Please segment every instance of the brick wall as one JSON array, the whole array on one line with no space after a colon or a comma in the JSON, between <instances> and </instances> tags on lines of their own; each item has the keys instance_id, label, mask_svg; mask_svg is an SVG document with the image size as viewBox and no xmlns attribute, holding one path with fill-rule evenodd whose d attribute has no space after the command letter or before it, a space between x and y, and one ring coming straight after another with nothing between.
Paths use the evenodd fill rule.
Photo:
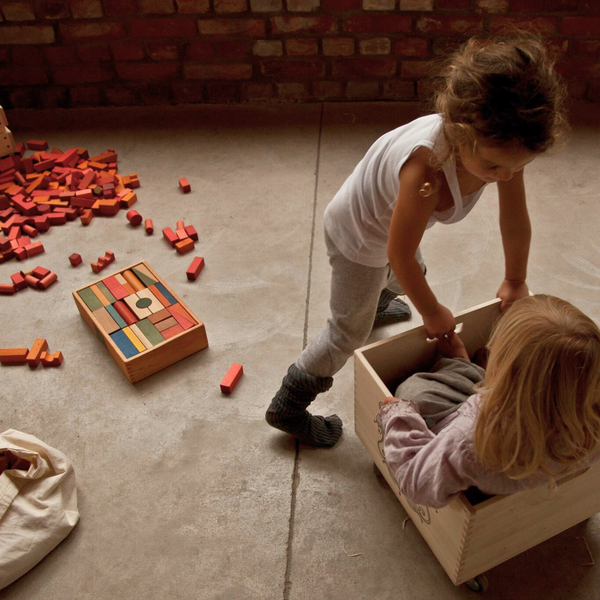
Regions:
<instances>
[{"instance_id":1,"label":"brick wall","mask_svg":"<svg viewBox=\"0 0 600 600\"><path fill-rule=\"evenodd\" d=\"M430 62L473 34L498 32L507 26L534 26L561 54L559 69L568 79L573 98L600 102L600 0L65 0L2 0L0 15L0 103L6 107L48 107L273 101L418 100L426 97Z\"/></svg>"}]
</instances>

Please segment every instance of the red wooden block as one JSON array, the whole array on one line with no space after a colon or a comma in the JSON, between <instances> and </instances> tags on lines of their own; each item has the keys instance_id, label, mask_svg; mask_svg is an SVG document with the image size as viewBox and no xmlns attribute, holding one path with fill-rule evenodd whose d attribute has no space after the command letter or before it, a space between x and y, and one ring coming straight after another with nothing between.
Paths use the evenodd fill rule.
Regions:
<instances>
[{"instance_id":1,"label":"red wooden block","mask_svg":"<svg viewBox=\"0 0 600 600\"><path fill-rule=\"evenodd\" d=\"M187 234L192 240L197 241L198 241L198 235L193 225L185 226L185 230Z\"/></svg>"},{"instance_id":2,"label":"red wooden block","mask_svg":"<svg viewBox=\"0 0 600 600\"><path fill-rule=\"evenodd\" d=\"M11 348L7 349L0 349L0 364L25 364L27 355L29 353L29 349L25 348Z\"/></svg>"},{"instance_id":3,"label":"red wooden block","mask_svg":"<svg viewBox=\"0 0 600 600\"><path fill-rule=\"evenodd\" d=\"M175 248L178 253L182 255L194 249L195 247L194 242L190 238L186 238L186 239L175 243Z\"/></svg>"},{"instance_id":4,"label":"red wooden block","mask_svg":"<svg viewBox=\"0 0 600 600\"><path fill-rule=\"evenodd\" d=\"M108 288L112 295L118 300L120 300L128 295L130 295L126 289L122 286L114 276L112 276L103 280L103 282Z\"/></svg>"},{"instance_id":5,"label":"red wooden block","mask_svg":"<svg viewBox=\"0 0 600 600\"><path fill-rule=\"evenodd\" d=\"M146 219L144 224L146 233L149 235L152 235L154 230L153 225L153 221L150 219Z\"/></svg>"},{"instance_id":6,"label":"red wooden block","mask_svg":"<svg viewBox=\"0 0 600 600\"><path fill-rule=\"evenodd\" d=\"M105 265L100 264L102 263L97 262L93 262L92 264L91 262L91 268L94 273L98 273L102 271Z\"/></svg>"},{"instance_id":7,"label":"red wooden block","mask_svg":"<svg viewBox=\"0 0 600 600\"><path fill-rule=\"evenodd\" d=\"M30 257L43 253L45 250L43 244L40 242L36 242L24 247L27 256Z\"/></svg>"},{"instance_id":8,"label":"red wooden block","mask_svg":"<svg viewBox=\"0 0 600 600\"><path fill-rule=\"evenodd\" d=\"M47 215L48 219L50 225L62 225L66 224L68 218L66 213L56 212L52 212Z\"/></svg>"},{"instance_id":9,"label":"red wooden block","mask_svg":"<svg viewBox=\"0 0 600 600\"><path fill-rule=\"evenodd\" d=\"M29 225L23 225L22 228L23 233L30 237L36 237L39 235L39 231L35 228Z\"/></svg>"},{"instance_id":10,"label":"red wooden block","mask_svg":"<svg viewBox=\"0 0 600 600\"><path fill-rule=\"evenodd\" d=\"M77 266L82 263L82 259L81 255L77 253L73 253L73 254L69 256L69 260L72 266Z\"/></svg>"},{"instance_id":11,"label":"red wooden block","mask_svg":"<svg viewBox=\"0 0 600 600\"><path fill-rule=\"evenodd\" d=\"M185 224L183 220L178 220L176 223L176 230L186 229L185 228Z\"/></svg>"},{"instance_id":12,"label":"red wooden block","mask_svg":"<svg viewBox=\"0 0 600 600\"><path fill-rule=\"evenodd\" d=\"M239 364L233 363L220 385L221 391L226 394L231 394L238 382L240 378L243 373L243 367Z\"/></svg>"},{"instance_id":13,"label":"red wooden block","mask_svg":"<svg viewBox=\"0 0 600 600\"><path fill-rule=\"evenodd\" d=\"M38 289L46 290L51 285L57 281L57 274L53 272L50 272L50 273L40 280L38 284Z\"/></svg>"},{"instance_id":14,"label":"red wooden block","mask_svg":"<svg viewBox=\"0 0 600 600\"><path fill-rule=\"evenodd\" d=\"M183 229L178 229L176 230L176 234L179 240L180 241L184 240L190 237L187 233L185 229L181 228Z\"/></svg>"},{"instance_id":15,"label":"red wooden block","mask_svg":"<svg viewBox=\"0 0 600 600\"><path fill-rule=\"evenodd\" d=\"M28 286L34 289L38 289L39 284L40 280L39 280L32 275L30 274L24 274L24 279Z\"/></svg>"},{"instance_id":16,"label":"red wooden block","mask_svg":"<svg viewBox=\"0 0 600 600\"><path fill-rule=\"evenodd\" d=\"M37 339L31 349L27 355L26 359L27 363L31 369L37 368L39 364L41 359L41 355L46 352L48 348L48 344L46 339L41 338Z\"/></svg>"},{"instance_id":17,"label":"red wooden block","mask_svg":"<svg viewBox=\"0 0 600 600\"><path fill-rule=\"evenodd\" d=\"M15 273L10 276L13 283L15 287L16 291L18 291L27 287L27 284L23 276L19 273Z\"/></svg>"},{"instance_id":18,"label":"red wooden block","mask_svg":"<svg viewBox=\"0 0 600 600\"><path fill-rule=\"evenodd\" d=\"M126 215L127 218L133 227L136 227L140 225L143 219L141 215L136 211L132 209L132 210L128 211Z\"/></svg>"},{"instance_id":19,"label":"red wooden block","mask_svg":"<svg viewBox=\"0 0 600 600\"><path fill-rule=\"evenodd\" d=\"M191 281L195 281L203 268L205 263L203 257L195 257L186 272L187 278Z\"/></svg>"},{"instance_id":20,"label":"red wooden block","mask_svg":"<svg viewBox=\"0 0 600 600\"><path fill-rule=\"evenodd\" d=\"M110 251L106 251L105 253L105 257L108 261L108 265L109 264L115 260L115 256L114 252Z\"/></svg>"},{"instance_id":21,"label":"red wooden block","mask_svg":"<svg viewBox=\"0 0 600 600\"><path fill-rule=\"evenodd\" d=\"M52 272L48 269L40 266L37 266L31 273L32 275L38 279L42 279Z\"/></svg>"},{"instance_id":22,"label":"red wooden block","mask_svg":"<svg viewBox=\"0 0 600 600\"><path fill-rule=\"evenodd\" d=\"M187 179L186 178L183 178L179 179L179 185L181 189L184 193L188 193L191 191L191 187Z\"/></svg>"},{"instance_id":23,"label":"red wooden block","mask_svg":"<svg viewBox=\"0 0 600 600\"><path fill-rule=\"evenodd\" d=\"M14 250L14 254L15 258L19 261L24 260L28 256L25 248L16 248L18 249Z\"/></svg>"},{"instance_id":24,"label":"red wooden block","mask_svg":"<svg viewBox=\"0 0 600 600\"><path fill-rule=\"evenodd\" d=\"M137 317L135 315L123 301L119 300L117 302L113 303L113 307L128 325L132 325L138 321Z\"/></svg>"},{"instance_id":25,"label":"red wooden block","mask_svg":"<svg viewBox=\"0 0 600 600\"><path fill-rule=\"evenodd\" d=\"M162 230L162 232L164 237L173 248L175 244L178 240L178 239L177 235L173 232L171 228L166 228Z\"/></svg>"},{"instance_id":26,"label":"red wooden block","mask_svg":"<svg viewBox=\"0 0 600 600\"><path fill-rule=\"evenodd\" d=\"M92 221L93 217L93 213L91 209L87 207L83 212L80 217L80 222L81 220L82 225L87 226Z\"/></svg>"},{"instance_id":27,"label":"red wooden block","mask_svg":"<svg viewBox=\"0 0 600 600\"><path fill-rule=\"evenodd\" d=\"M180 333L184 332L184 328L179 324L176 325L161 331L161 335L166 339L169 339Z\"/></svg>"},{"instance_id":28,"label":"red wooden block","mask_svg":"<svg viewBox=\"0 0 600 600\"><path fill-rule=\"evenodd\" d=\"M30 150L39 151L43 151L48 149L49 147L47 142L43 140L28 140L26 143L28 149Z\"/></svg>"},{"instance_id":29,"label":"red wooden block","mask_svg":"<svg viewBox=\"0 0 600 600\"><path fill-rule=\"evenodd\" d=\"M16 287L14 283L10 284L0 284L0 295L12 295L17 291Z\"/></svg>"}]
</instances>

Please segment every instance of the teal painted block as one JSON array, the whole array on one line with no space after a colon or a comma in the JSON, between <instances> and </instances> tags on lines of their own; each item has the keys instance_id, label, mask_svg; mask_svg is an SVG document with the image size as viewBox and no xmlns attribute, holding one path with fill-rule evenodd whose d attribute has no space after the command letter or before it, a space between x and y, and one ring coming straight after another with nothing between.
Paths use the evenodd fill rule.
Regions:
<instances>
[{"instance_id":1,"label":"teal painted block","mask_svg":"<svg viewBox=\"0 0 600 600\"><path fill-rule=\"evenodd\" d=\"M157 288L163 295L167 300L173 304L177 304L177 300L173 297L162 283L158 282L155 285Z\"/></svg>"},{"instance_id":2,"label":"teal painted block","mask_svg":"<svg viewBox=\"0 0 600 600\"><path fill-rule=\"evenodd\" d=\"M121 328L123 328L127 326L126 322L125 322L116 310L112 305L107 305L106 309L119 326Z\"/></svg>"}]
</instances>

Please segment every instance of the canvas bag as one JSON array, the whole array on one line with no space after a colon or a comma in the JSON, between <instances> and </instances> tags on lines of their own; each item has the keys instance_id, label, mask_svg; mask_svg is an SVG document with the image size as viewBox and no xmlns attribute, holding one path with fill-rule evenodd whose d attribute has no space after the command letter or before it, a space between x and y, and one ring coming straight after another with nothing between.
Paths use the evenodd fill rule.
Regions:
<instances>
[{"instance_id":1,"label":"canvas bag","mask_svg":"<svg viewBox=\"0 0 600 600\"><path fill-rule=\"evenodd\" d=\"M4 452L3 465L13 463L20 458L31 463L26 471L18 467L28 464L21 460L11 468L4 470L0 476L0 590L27 572L62 541L76 525L79 519L74 471L71 463L65 455L31 435L10 429L0 435L0 454Z\"/></svg>"}]
</instances>

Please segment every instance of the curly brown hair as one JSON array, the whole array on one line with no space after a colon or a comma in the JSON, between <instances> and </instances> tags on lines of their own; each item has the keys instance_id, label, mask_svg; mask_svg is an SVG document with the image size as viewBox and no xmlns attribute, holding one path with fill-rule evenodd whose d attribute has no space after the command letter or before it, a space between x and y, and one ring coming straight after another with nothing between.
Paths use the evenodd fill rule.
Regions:
<instances>
[{"instance_id":1,"label":"curly brown hair","mask_svg":"<svg viewBox=\"0 0 600 600\"><path fill-rule=\"evenodd\" d=\"M539 38L532 34L521 33L516 36L483 39L473 38L451 56L442 69L439 88L435 94L435 110L442 116L444 136L448 145L447 155L453 154L459 146L465 145L472 150L483 141L490 146L518 145L534 153L541 153L553 146L568 129L565 104L567 94L565 85L554 69L554 61Z\"/></svg>"}]
</instances>

